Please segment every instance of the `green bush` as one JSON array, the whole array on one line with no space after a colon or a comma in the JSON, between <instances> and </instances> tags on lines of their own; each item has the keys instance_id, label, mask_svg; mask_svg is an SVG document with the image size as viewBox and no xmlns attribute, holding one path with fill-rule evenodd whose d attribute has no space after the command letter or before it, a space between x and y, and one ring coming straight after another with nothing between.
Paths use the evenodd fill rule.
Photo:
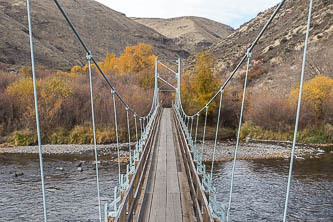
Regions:
<instances>
[{"instance_id":1,"label":"green bush","mask_svg":"<svg viewBox=\"0 0 333 222\"><path fill-rule=\"evenodd\" d=\"M70 133L68 142L71 144L88 144L93 143L93 132L91 128L91 127L84 125L82 126L75 126L73 130Z\"/></svg>"},{"instance_id":2,"label":"green bush","mask_svg":"<svg viewBox=\"0 0 333 222\"><path fill-rule=\"evenodd\" d=\"M67 144L69 139L68 133L66 129L62 128L58 128L47 137L47 142L51 144Z\"/></svg>"},{"instance_id":3,"label":"green bush","mask_svg":"<svg viewBox=\"0 0 333 222\"><path fill-rule=\"evenodd\" d=\"M293 130L287 131L279 131L267 130L250 122L245 122L241 129L240 139L244 139L248 138L262 140L269 140L290 141L293 139ZM314 129L309 129L299 130L297 134L297 142L311 144L333 143L333 126L330 124L325 124L327 125Z\"/></svg>"},{"instance_id":4,"label":"green bush","mask_svg":"<svg viewBox=\"0 0 333 222\"><path fill-rule=\"evenodd\" d=\"M11 140L11 144L15 145L16 146L24 146L33 145L37 143L37 135L31 132L27 131L16 131L12 133Z\"/></svg>"},{"instance_id":5,"label":"green bush","mask_svg":"<svg viewBox=\"0 0 333 222\"><path fill-rule=\"evenodd\" d=\"M112 143L116 141L116 138L114 129L98 129L96 132L96 137L97 143L101 144Z\"/></svg>"},{"instance_id":6,"label":"green bush","mask_svg":"<svg viewBox=\"0 0 333 222\"><path fill-rule=\"evenodd\" d=\"M254 123L249 122L245 122L242 126L240 134L240 138L243 139L249 138L253 139L266 140L277 140L284 141L291 140L293 135L292 132L285 132L269 130L263 129L262 127L252 124Z\"/></svg>"}]
</instances>

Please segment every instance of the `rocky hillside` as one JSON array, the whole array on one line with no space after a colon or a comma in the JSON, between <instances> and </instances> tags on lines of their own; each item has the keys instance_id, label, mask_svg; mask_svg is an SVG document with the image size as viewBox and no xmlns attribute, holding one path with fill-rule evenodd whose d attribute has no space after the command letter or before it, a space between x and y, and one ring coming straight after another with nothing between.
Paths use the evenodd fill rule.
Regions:
<instances>
[{"instance_id":1,"label":"rocky hillside","mask_svg":"<svg viewBox=\"0 0 333 222\"><path fill-rule=\"evenodd\" d=\"M178 57L185 57L189 54L182 50L169 39L160 34L154 30L136 22L122 14L92 0L59 0L71 18L77 29L95 57L99 60L104 59L107 51L120 54L126 45L134 45L140 42L144 42L153 45L153 51L161 57L165 56L173 58ZM76 64L81 64L85 63L85 53L53 1L49 0L31 0L34 39L37 64L52 68L67 69ZM27 21L26 0L0 0L0 64L11 64L17 67L30 64L29 39Z\"/></svg>"},{"instance_id":2,"label":"rocky hillside","mask_svg":"<svg viewBox=\"0 0 333 222\"><path fill-rule=\"evenodd\" d=\"M182 48L186 50L191 52L195 52L203 50L212 45L217 43L226 37L234 31L232 27L210 20L205 18L189 16L184 16L186 17L181 17L168 19L154 18L133 18L135 21L147 26L155 30L165 36L169 38L174 39L177 44Z\"/></svg>"},{"instance_id":3,"label":"rocky hillside","mask_svg":"<svg viewBox=\"0 0 333 222\"><path fill-rule=\"evenodd\" d=\"M253 89L274 89L280 92L287 91L299 81L307 20L308 8L309 1L299 0L291 0L286 2L270 27L261 39L253 52L249 86ZM321 74L333 76L333 67L332 63L333 53L333 0L314 0L312 22L310 35L306 79L312 78L316 75ZM248 48L273 12L274 7L261 13L256 17L242 26L226 38L210 48L210 51L217 57L216 74L224 79L228 76L246 50ZM242 83L241 75L244 76L244 70L245 66L243 66L241 71L237 73L236 78L232 83Z\"/></svg>"}]
</instances>

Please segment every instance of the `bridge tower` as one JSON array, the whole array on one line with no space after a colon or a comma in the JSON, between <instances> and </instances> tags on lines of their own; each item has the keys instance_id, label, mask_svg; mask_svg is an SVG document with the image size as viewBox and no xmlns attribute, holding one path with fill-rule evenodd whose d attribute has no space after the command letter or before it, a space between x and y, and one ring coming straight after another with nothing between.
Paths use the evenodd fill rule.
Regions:
<instances>
[{"instance_id":1,"label":"bridge tower","mask_svg":"<svg viewBox=\"0 0 333 222\"><path fill-rule=\"evenodd\" d=\"M159 93L162 92L175 92L176 94L175 102L178 107L180 107L180 89L181 67L181 61L179 57L177 60L167 60L171 65L166 64L156 58L155 59L155 81L154 100L154 104L157 105L159 104ZM167 73L163 73L159 72L159 66L164 68ZM165 84L161 84L162 81ZM166 85L169 88L165 88ZM176 68L178 70L175 70L175 66Z\"/></svg>"}]
</instances>

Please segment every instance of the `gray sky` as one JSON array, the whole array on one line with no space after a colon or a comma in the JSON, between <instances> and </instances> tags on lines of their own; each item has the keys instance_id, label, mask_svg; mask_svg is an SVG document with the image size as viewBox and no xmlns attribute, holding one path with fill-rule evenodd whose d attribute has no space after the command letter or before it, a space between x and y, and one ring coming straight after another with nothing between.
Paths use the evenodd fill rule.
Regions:
<instances>
[{"instance_id":1,"label":"gray sky","mask_svg":"<svg viewBox=\"0 0 333 222\"><path fill-rule=\"evenodd\" d=\"M237 28L245 22L256 16L260 12L273 6L279 3L282 0L96 0L102 3L113 9L124 13L129 17L148 17L167 18L183 16L198 16L208 18L231 26Z\"/></svg>"}]
</instances>

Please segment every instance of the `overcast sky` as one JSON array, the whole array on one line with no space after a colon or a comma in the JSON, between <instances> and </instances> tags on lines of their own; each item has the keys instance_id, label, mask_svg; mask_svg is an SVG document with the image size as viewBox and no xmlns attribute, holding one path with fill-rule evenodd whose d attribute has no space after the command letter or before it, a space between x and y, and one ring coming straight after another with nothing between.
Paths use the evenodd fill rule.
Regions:
<instances>
[{"instance_id":1,"label":"overcast sky","mask_svg":"<svg viewBox=\"0 0 333 222\"><path fill-rule=\"evenodd\" d=\"M282 0L96 0L102 3L113 9L124 13L129 17L148 17L167 18L183 16L198 16L208 18L231 26L237 28L245 22L256 16L260 12L273 6L279 3Z\"/></svg>"}]
</instances>

